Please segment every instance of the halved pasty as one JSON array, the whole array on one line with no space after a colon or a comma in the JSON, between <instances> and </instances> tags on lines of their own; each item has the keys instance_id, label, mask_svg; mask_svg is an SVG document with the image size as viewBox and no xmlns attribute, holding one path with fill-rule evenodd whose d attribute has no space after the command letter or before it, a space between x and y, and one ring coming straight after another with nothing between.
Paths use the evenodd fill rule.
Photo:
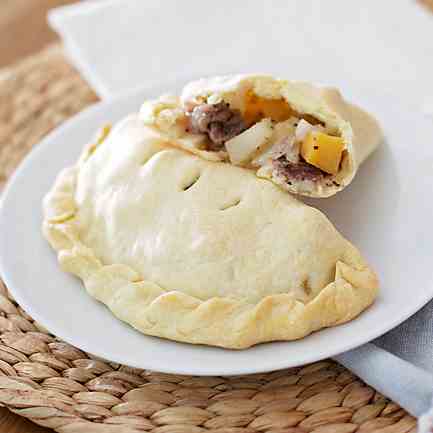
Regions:
<instances>
[{"instance_id":1,"label":"halved pasty","mask_svg":"<svg viewBox=\"0 0 433 433\"><path fill-rule=\"evenodd\" d=\"M328 197L343 189L352 181L359 166L378 145L381 140L381 131L375 119L359 108L346 102L335 88L318 88L309 83L281 80L268 76L248 75L217 77L192 82L185 87L180 98L164 96L158 100L145 102L140 115L146 123L156 127L170 136L173 145L183 147L207 159L226 161L255 171L259 177L268 178L287 191L313 197Z\"/></svg>"},{"instance_id":2,"label":"halved pasty","mask_svg":"<svg viewBox=\"0 0 433 433\"><path fill-rule=\"evenodd\" d=\"M45 236L57 252L61 268L81 278L89 294L105 304L119 318L144 333L179 341L241 349L261 342L299 339L316 330L345 322L353 318L373 302L378 288L377 278L355 247L340 235L323 213L300 202L267 180L258 178L252 171L219 162L212 162L170 145L163 133L144 124L140 116L132 115L116 126L110 133L107 129L97 141L86 149L76 166L63 170L45 200L43 229Z\"/></svg>"}]
</instances>

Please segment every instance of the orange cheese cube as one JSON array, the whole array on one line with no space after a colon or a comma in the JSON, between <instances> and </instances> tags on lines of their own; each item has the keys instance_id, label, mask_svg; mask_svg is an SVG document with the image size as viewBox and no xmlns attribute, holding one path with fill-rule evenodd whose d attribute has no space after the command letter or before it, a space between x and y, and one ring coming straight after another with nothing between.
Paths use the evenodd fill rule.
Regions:
<instances>
[{"instance_id":1,"label":"orange cheese cube","mask_svg":"<svg viewBox=\"0 0 433 433\"><path fill-rule=\"evenodd\" d=\"M244 118L246 122L250 125L259 121L264 118L269 118L272 120L280 122L286 120L295 114L288 104L283 98L277 99L268 99L259 97L250 91L249 91L246 96Z\"/></svg>"},{"instance_id":2,"label":"orange cheese cube","mask_svg":"<svg viewBox=\"0 0 433 433\"><path fill-rule=\"evenodd\" d=\"M305 161L314 166L330 174L335 174L338 172L344 148L344 143L341 137L332 136L318 131L315 131L308 133L301 145L301 154Z\"/></svg>"}]
</instances>

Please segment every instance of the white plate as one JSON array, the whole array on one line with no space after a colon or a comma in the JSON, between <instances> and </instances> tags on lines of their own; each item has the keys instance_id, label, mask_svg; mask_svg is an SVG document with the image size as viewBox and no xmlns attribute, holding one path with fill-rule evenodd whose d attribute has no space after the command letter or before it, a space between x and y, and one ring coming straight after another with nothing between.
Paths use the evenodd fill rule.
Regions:
<instances>
[{"instance_id":1,"label":"white plate","mask_svg":"<svg viewBox=\"0 0 433 433\"><path fill-rule=\"evenodd\" d=\"M357 319L345 325L321 331L299 341L263 344L244 351L234 351L185 344L144 336L112 316L109 310L86 294L79 281L59 270L55 255L41 235L41 201L60 169L74 163L84 145L103 122L118 120L131 111L136 111L145 97L153 97L168 89L178 90L179 85L166 85L147 91L139 91L108 102L101 103L84 111L48 136L30 154L16 172L5 191L0 212L0 266L1 274L14 296L27 312L56 335L79 348L110 360L132 366L165 372L206 375L225 375L261 372L304 364L335 355L367 342L393 328L414 313L433 297L432 259L433 255L433 210L431 195L433 183L433 124L395 101L364 90L351 95L353 99L377 115L386 133L386 142L365 164L350 187L333 198L308 201L326 212L341 232L357 245L378 272L381 282L381 293L375 304Z\"/></svg>"}]
</instances>

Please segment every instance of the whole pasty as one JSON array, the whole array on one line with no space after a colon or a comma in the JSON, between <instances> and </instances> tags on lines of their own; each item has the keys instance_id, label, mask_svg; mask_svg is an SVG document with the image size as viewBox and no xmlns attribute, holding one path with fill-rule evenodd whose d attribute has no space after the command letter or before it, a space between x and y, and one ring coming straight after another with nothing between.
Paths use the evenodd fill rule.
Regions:
<instances>
[{"instance_id":1,"label":"whole pasty","mask_svg":"<svg viewBox=\"0 0 433 433\"><path fill-rule=\"evenodd\" d=\"M251 169L260 177L268 178L287 191L313 197L328 197L343 189L352 181L359 166L378 145L381 140L381 131L375 119L359 108L346 102L335 88L319 88L309 83L281 80L268 76L246 75L204 79L190 83L184 89L180 98L164 96L156 101L148 101L142 106L141 115L146 123L157 127L169 135L173 144L187 149L207 159L229 161L233 164Z\"/></svg>"},{"instance_id":2,"label":"whole pasty","mask_svg":"<svg viewBox=\"0 0 433 433\"><path fill-rule=\"evenodd\" d=\"M230 348L245 348L261 342L298 339L318 329L343 323L353 318L374 301L378 286L377 279L355 247L342 237L321 212L298 201L267 180L257 178L253 172L221 162L212 162L168 145L165 136L155 129L146 126L138 115L132 115L117 125L113 131L106 130L97 142L86 149L76 166L62 171L45 201L43 226L45 236L56 251L62 268L80 277L90 295L107 305L116 316L146 334L192 343L199 343Z\"/></svg>"}]
</instances>

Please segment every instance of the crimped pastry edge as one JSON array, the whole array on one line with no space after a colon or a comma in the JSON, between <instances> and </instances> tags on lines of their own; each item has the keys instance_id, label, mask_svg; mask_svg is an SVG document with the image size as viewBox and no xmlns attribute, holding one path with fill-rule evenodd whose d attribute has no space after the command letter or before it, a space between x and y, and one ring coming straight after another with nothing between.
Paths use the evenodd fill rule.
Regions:
<instances>
[{"instance_id":1,"label":"crimped pastry edge","mask_svg":"<svg viewBox=\"0 0 433 433\"><path fill-rule=\"evenodd\" d=\"M265 297L254 305L236 299L215 297L205 301L179 291L168 291L153 282L141 279L135 270L123 264L103 264L89 247L81 243L77 220L77 208L74 197L77 176L80 164L62 170L44 201L43 234L56 252L61 268L79 277L83 282L88 293L106 305L116 317L145 334L196 344L203 344L241 350L262 342L300 339L317 330L347 322L354 318L374 301L378 290L378 281L374 272L362 262L351 266L339 260L336 264L335 280L330 283L313 299L305 304L288 294L278 294ZM80 161L85 161L96 146L92 145L83 151Z\"/></svg>"}]
</instances>

